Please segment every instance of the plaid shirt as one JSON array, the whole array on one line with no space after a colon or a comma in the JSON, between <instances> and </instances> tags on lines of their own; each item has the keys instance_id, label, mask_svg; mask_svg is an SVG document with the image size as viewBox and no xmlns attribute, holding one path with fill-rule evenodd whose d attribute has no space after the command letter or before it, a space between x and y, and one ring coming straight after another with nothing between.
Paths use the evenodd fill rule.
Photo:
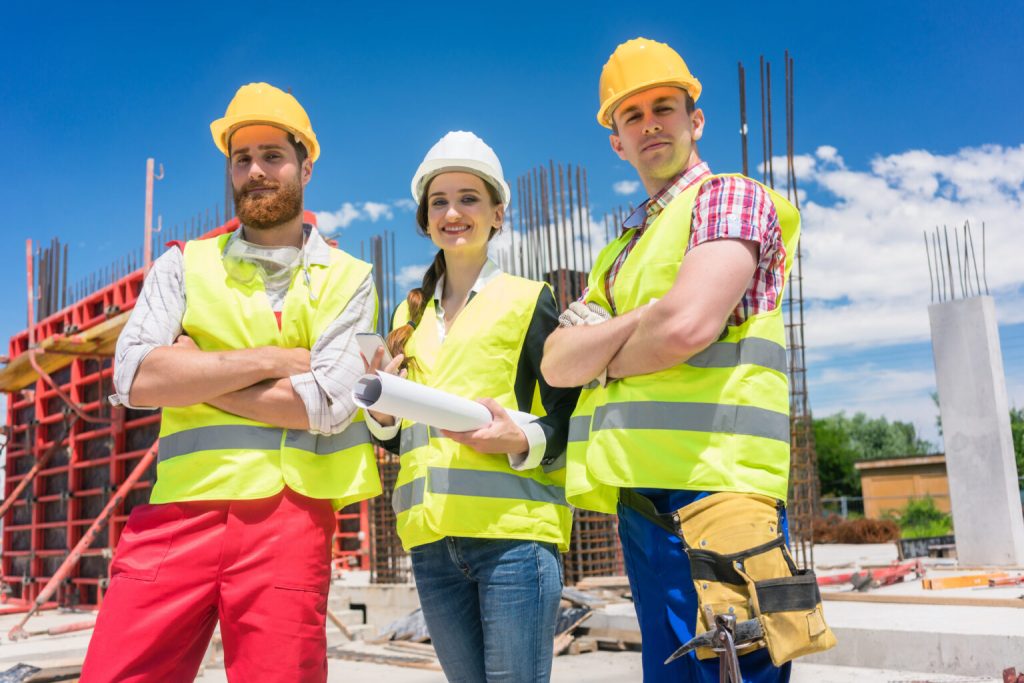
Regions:
<instances>
[{"instance_id":1,"label":"plaid shirt","mask_svg":"<svg viewBox=\"0 0 1024 683\"><path fill-rule=\"evenodd\" d=\"M739 325L752 315L772 310L779 304L779 295L784 279L785 252L776 210L762 187L746 178L724 177L706 182L699 192L694 205L688 251L698 245L712 240L727 238L753 241L759 243L759 259L752 281L729 319L729 325ZM708 163L702 162L685 171L632 212L623 224L623 231L636 228L632 237L605 276L605 288L614 313L613 284L624 262L646 230L669 203L694 184L711 175Z\"/></svg>"}]
</instances>

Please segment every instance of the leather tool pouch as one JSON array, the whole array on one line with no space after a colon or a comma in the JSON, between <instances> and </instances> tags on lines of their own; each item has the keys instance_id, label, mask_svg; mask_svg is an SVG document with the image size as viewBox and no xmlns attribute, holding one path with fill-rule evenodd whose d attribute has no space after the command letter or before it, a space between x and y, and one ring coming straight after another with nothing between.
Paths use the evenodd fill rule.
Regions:
<instances>
[{"instance_id":1,"label":"leather tool pouch","mask_svg":"<svg viewBox=\"0 0 1024 683\"><path fill-rule=\"evenodd\" d=\"M778 666L798 657L832 648L836 643L836 638L825 622L816 578L812 570L798 570L786 546L780 527L781 502L762 495L722 492L705 497L674 512L671 516L675 531L685 544L698 597L698 611L695 636L714 629L714 615L722 613L734 614L738 622L753 618L760 619L766 640L738 649L740 655L767 645L773 663ZM699 648L696 653L701 660L718 656L710 648Z\"/></svg>"}]
</instances>

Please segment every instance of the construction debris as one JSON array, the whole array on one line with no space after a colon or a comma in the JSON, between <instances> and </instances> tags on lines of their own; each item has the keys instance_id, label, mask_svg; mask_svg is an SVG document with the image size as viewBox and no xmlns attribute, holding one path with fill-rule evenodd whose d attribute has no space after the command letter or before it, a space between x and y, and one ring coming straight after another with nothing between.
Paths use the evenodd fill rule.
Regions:
<instances>
[{"instance_id":1,"label":"construction debris","mask_svg":"<svg viewBox=\"0 0 1024 683\"><path fill-rule=\"evenodd\" d=\"M405 640L420 643L430 641L430 635L421 609L417 609L411 613L389 624L380 636L368 641L375 644L390 641L400 641Z\"/></svg>"},{"instance_id":2,"label":"construction debris","mask_svg":"<svg viewBox=\"0 0 1024 683\"><path fill-rule=\"evenodd\" d=\"M934 590L958 588L981 586L988 586L990 580L1005 579L1009 576L1004 572L991 573L950 577L935 579L924 579L922 583L922 587L927 590Z\"/></svg>"},{"instance_id":3,"label":"construction debris","mask_svg":"<svg viewBox=\"0 0 1024 683\"><path fill-rule=\"evenodd\" d=\"M441 667L436 657L412 655L403 655L391 652L386 646L361 643L328 648L328 658L405 667L440 671Z\"/></svg>"},{"instance_id":4,"label":"construction debris","mask_svg":"<svg viewBox=\"0 0 1024 683\"><path fill-rule=\"evenodd\" d=\"M890 566L879 568L866 568L862 571L817 577L818 586L840 585L850 583L854 590L863 591L902 582L912 573L918 578L922 577L926 572L920 560L900 564L895 562Z\"/></svg>"},{"instance_id":5,"label":"construction debris","mask_svg":"<svg viewBox=\"0 0 1024 683\"><path fill-rule=\"evenodd\" d=\"M82 667L80 663L74 664L41 667L20 663L0 673L0 683L55 683L61 681L77 681L81 674Z\"/></svg>"}]
</instances>

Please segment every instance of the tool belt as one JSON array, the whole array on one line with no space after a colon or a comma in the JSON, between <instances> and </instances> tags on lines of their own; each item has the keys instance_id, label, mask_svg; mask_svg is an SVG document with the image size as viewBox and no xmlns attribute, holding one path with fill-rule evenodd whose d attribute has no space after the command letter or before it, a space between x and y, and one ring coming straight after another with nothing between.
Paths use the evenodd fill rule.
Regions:
<instances>
[{"instance_id":1,"label":"tool belt","mask_svg":"<svg viewBox=\"0 0 1024 683\"><path fill-rule=\"evenodd\" d=\"M775 666L805 655L829 649L836 644L836 638L825 622L816 577L811 569L798 570L786 545L780 522L782 503L764 495L726 492L712 494L668 514L659 513L649 499L631 489L621 489L620 501L681 539L689 559L692 577L699 598L695 637L715 629L715 615L734 615L737 624L750 620L760 621L764 638L750 643L736 643L738 653L745 654L766 646ZM718 653L707 647L697 647L697 657L702 660L717 657Z\"/></svg>"}]
</instances>

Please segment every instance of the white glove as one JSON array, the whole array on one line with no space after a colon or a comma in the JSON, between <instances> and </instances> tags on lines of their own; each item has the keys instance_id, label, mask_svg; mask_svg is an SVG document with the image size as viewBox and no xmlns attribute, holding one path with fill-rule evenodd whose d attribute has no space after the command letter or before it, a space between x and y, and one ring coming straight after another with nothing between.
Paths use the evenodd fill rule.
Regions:
<instances>
[{"instance_id":1,"label":"white glove","mask_svg":"<svg viewBox=\"0 0 1024 683\"><path fill-rule=\"evenodd\" d=\"M599 305L593 302L586 304L577 301L570 304L568 308L559 317L559 327L573 327L579 325L593 325L602 323L611 318L611 314Z\"/></svg>"}]
</instances>

